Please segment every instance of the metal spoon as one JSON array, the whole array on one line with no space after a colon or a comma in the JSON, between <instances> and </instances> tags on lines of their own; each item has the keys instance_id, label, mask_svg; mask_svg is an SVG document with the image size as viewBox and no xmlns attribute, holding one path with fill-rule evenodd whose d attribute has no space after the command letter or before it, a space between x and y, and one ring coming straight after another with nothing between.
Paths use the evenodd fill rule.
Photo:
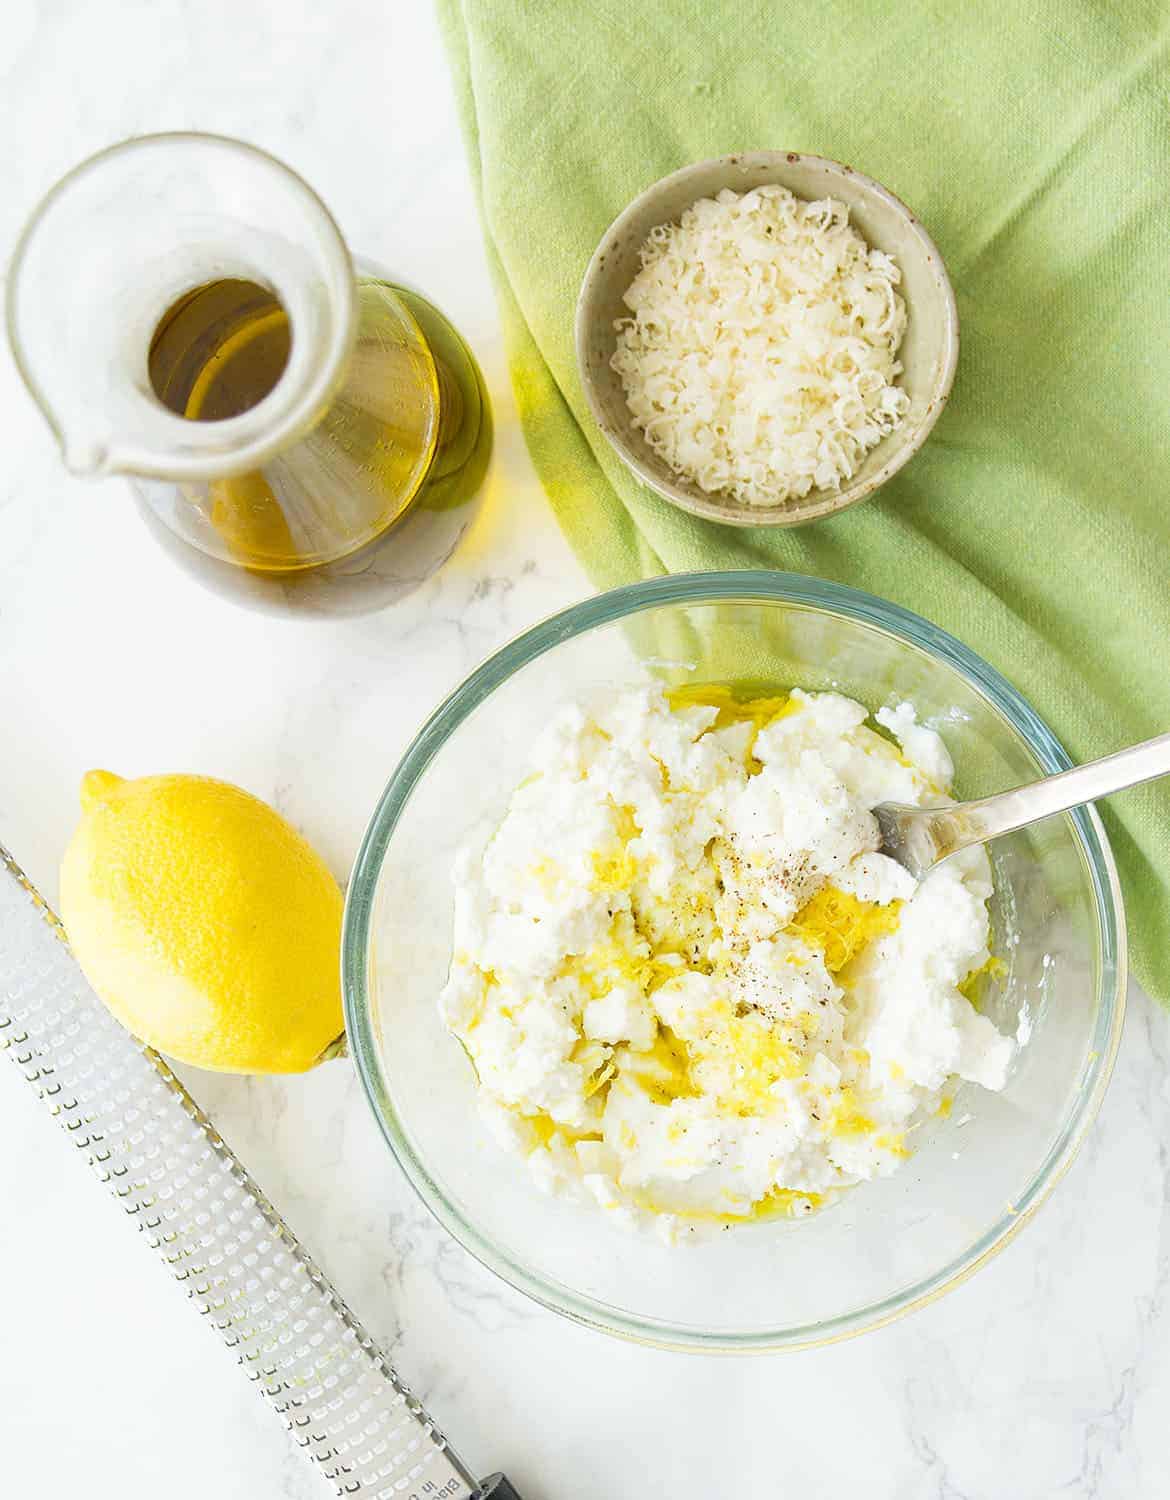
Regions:
<instances>
[{"instance_id":1,"label":"metal spoon","mask_svg":"<svg viewBox=\"0 0 1170 1500\"><path fill-rule=\"evenodd\" d=\"M872 808L883 840L879 851L897 862L919 881L948 855L1129 787L1170 774L1170 734L1164 734L1101 759L1015 789L978 800L936 808L922 808L887 802Z\"/></svg>"}]
</instances>

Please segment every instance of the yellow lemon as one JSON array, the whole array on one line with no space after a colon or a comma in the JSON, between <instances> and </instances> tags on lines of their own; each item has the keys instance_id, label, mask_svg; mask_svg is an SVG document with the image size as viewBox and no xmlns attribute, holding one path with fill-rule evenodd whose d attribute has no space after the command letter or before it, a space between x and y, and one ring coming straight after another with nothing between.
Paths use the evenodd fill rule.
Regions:
<instances>
[{"instance_id":1,"label":"yellow lemon","mask_svg":"<svg viewBox=\"0 0 1170 1500\"><path fill-rule=\"evenodd\" d=\"M302 1072L333 1052L343 1032L339 971L342 894L327 866L303 838L269 806L238 788L209 778L174 774L125 781L109 772L92 771L81 782L82 818L63 859L60 890L62 916L73 950L95 990L113 1013L136 1036L167 1055L200 1067L229 1073Z\"/></svg>"}]
</instances>

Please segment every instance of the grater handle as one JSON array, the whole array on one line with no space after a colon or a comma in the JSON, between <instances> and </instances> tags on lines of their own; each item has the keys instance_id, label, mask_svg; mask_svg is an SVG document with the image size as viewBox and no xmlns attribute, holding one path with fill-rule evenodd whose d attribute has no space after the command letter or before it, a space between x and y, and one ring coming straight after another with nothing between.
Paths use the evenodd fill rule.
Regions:
<instances>
[{"instance_id":1,"label":"grater handle","mask_svg":"<svg viewBox=\"0 0 1170 1500\"><path fill-rule=\"evenodd\" d=\"M484 1480L475 1500L522 1500L503 1473L495 1473Z\"/></svg>"},{"instance_id":2,"label":"grater handle","mask_svg":"<svg viewBox=\"0 0 1170 1500\"><path fill-rule=\"evenodd\" d=\"M519 1500L501 1474L477 1486L436 1426L162 1058L133 1039L99 1002L67 946L61 925L7 851L0 849L0 1043L174 1276L338 1495L378 1500Z\"/></svg>"}]
</instances>

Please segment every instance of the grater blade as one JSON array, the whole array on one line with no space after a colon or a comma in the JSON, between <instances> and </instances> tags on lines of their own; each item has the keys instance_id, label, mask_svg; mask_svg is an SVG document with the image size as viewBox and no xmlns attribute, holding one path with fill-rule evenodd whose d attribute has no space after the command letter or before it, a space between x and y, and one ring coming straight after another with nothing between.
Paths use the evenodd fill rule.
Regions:
<instances>
[{"instance_id":1,"label":"grater blade","mask_svg":"<svg viewBox=\"0 0 1170 1500\"><path fill-rule=\"evenodd\" d=\"M159 1055L135 1041L98 1000L70 952L60 922L0 844L0 1051L6 1051L210 1324L337 1494L369 1500L470 1500L478 1494L512 1493L501 1476L492 1476L481 1492L425 1411L400 1381L385 1357Z\"/></svg>"}]
</instances>

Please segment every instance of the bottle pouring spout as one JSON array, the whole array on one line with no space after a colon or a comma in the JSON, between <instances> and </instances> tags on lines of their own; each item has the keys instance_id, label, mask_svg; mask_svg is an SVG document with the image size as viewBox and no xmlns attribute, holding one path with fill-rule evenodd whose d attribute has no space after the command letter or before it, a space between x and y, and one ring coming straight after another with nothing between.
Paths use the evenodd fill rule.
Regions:
<instances>
[{"instance_id":1,"label":"bottle pouring spout","mask_svg":"<svg viewBox=\"0 0 1170 1500\"><path fill-rule=\"evenodd\" d=\"M8 332L19 371L57 438L67 470L80 477L129 476L142 514L196 554L281 584L293 576L355 565L414 508L435 512L468 499L481 479L491 445L490 408L479 367L456 331L428 300L366 268L357 274L339 230L319 198L295 173L260 150L222 137L183 133L135 138L85 161L59 182L37 207L15 250L7 287Z\"/></svg>"},{"instance_id":2,"label":"bottle pouring spout","mask_svg":"<svg viewBox=\"0 0 1170 1500\"><path fill-rule=\"evenodd\" d=\"M110 451L107 445L100 440L83 438L77 439L63 435L60 439L62 458L66 469L77 478L101 478L113 472L110 461Z\"/></svg>"},{"instance_id":3,"label":"bottle pouring spout","mask_svg":"<svg viewBox=\"0 0 1170 1500\"><path fill-rule=\"evenodd\" d=\"M213 135L171 134L135 138L87 160L61 180L40 203L17 246L8 283L8 329L18 367L58 438L67 469L84 478L126 473L158 479L207 481L253 469L296 441L324 410L343 375L354 342L355 282L346 245L324 205L296 174L258 149ZM198 288L226 279L256 286L280 305L293 331L287 366L265 399L223 421L191 421L165 404L151 382L150 355L157 332L174 307Z\"/></svg>"}]
</instances>

